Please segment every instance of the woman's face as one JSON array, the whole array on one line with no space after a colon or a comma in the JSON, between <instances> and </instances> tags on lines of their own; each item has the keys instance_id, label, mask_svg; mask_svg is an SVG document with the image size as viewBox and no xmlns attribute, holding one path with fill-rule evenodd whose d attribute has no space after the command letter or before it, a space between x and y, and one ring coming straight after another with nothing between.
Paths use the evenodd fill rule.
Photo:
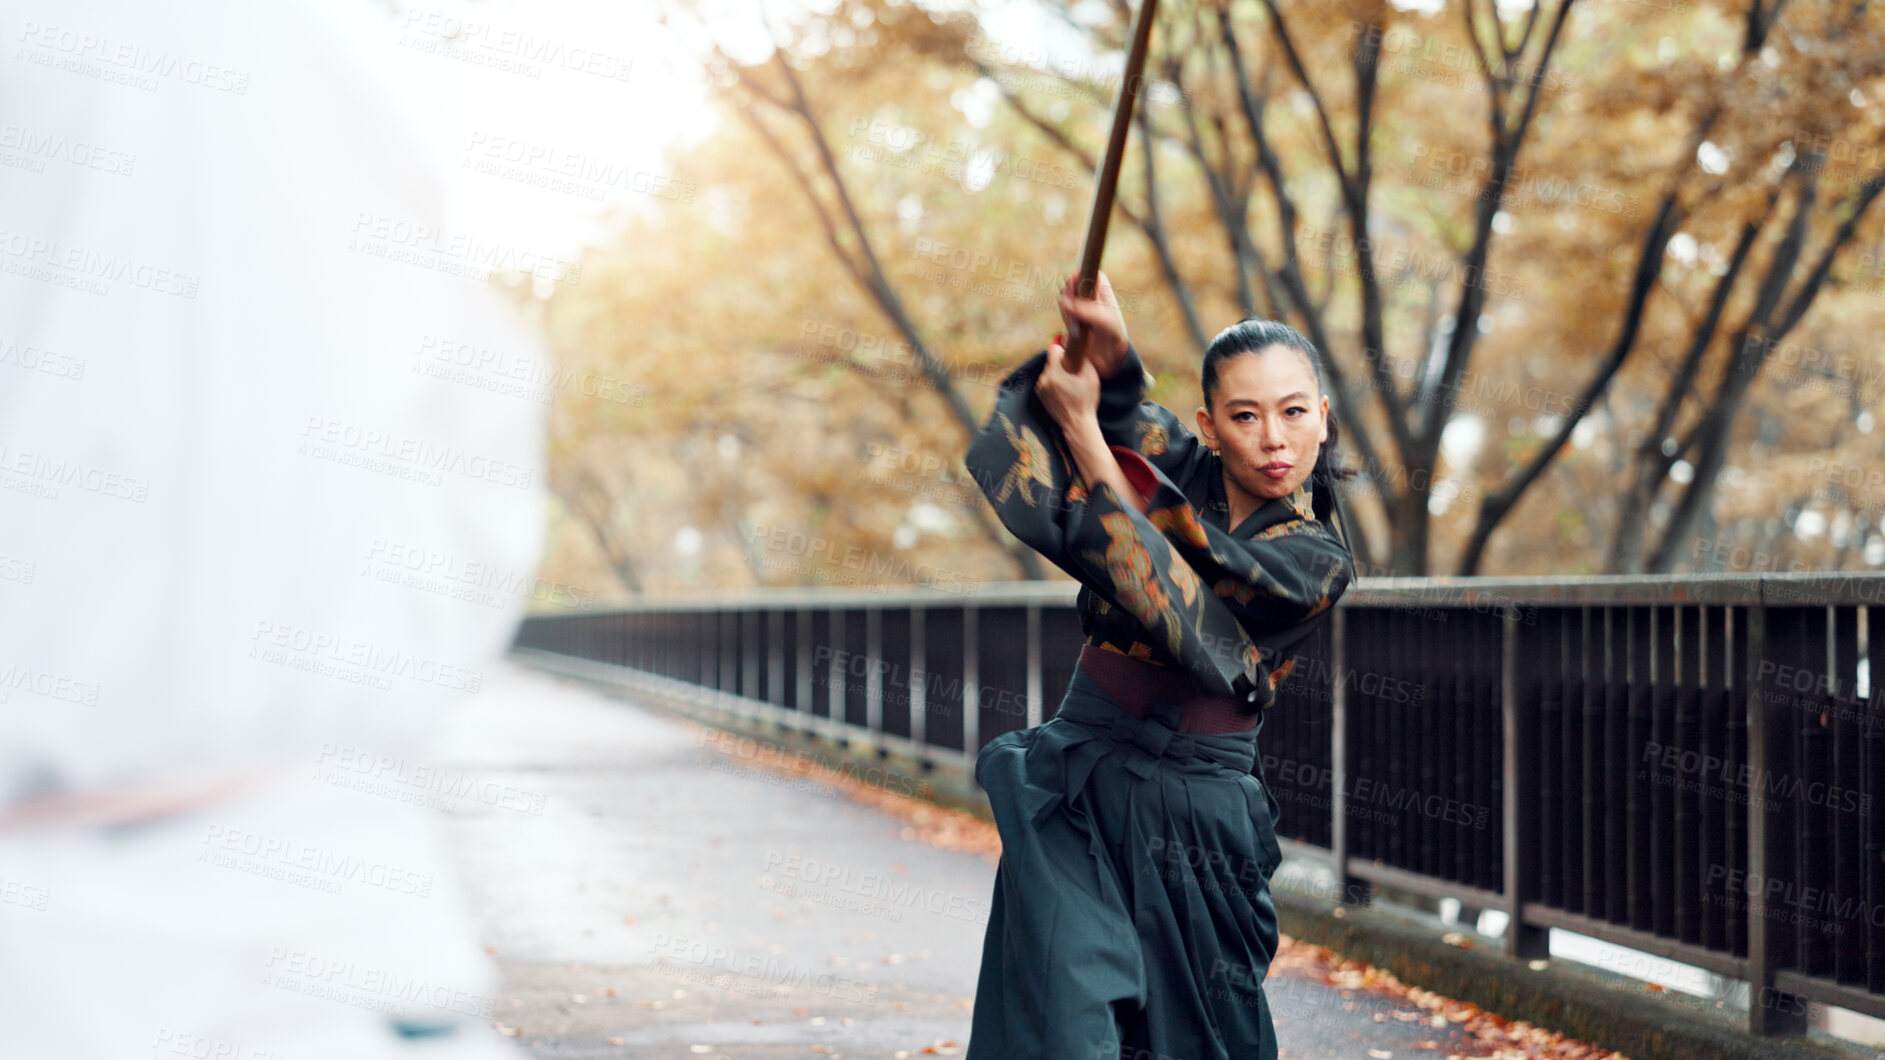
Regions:
<instances>
[{"instance_id":1,"label":"woman's face","mask_svg":"<svg viewBox=\"0 0 1885 1060\"><path fill-rule=\"evenodd\" d=\"M1197 410L1201 437L1222 457L1229 485L1264 500L1290 495L1308 479L1327 435L1328 397L1318 394L1318 382L1304 352L1274 344L1258 352L1233 356L1219 364L1217 389L1209 407Z\"/></svg>"}]
</instances>

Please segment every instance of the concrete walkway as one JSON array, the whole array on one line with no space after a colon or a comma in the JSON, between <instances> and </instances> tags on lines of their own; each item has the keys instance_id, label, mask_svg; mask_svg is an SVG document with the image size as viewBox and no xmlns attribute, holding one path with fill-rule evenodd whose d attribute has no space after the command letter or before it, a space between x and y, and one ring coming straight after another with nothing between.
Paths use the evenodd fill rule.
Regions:
<instances>
[{"instance_id":1,"label":"concrete walkway","mask_svg":"<svg viewBox=\"0 0 1885 1060\"><path fill-rule=\"evenodd\" d=\"M505 972L497 1022L535 1057L759 1058L962 1055L995 866L982 855L930 846L910 822L853 800L838 790L752 766L711 730L570 681L508 666L492 674L436 759L517 788L517 797L450 817L450 836L485 939ZM1388 992L1366 988L1304 949L1280 958L1268 984L1285 1056L1294 1060L1492 1055L1492 1044Z\"/></svg>"}]
</instances>

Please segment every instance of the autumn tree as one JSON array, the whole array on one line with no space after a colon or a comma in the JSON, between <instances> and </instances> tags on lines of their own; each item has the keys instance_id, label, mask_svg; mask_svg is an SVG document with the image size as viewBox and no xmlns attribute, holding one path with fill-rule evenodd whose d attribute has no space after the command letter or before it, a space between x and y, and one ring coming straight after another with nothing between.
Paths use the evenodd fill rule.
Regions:
<instances>
[{"instance_id":1,"label":"autumn tree","mask_svg":"<svg viewBox=\"0 0 1885 1060\"><path fill-rule=\"evenodd\" d=\"M1866 562L1872 485L1769 482L1731 456L1796 460L1832 440L1848 463L1877 447L1863 413L1882 362L1843 321L1876 313L1868 271L1879 227L1882 30L1855 7L1724 0L1695 4L1576 0L1529 5L1456 2L1416 11L1367 0L1174 3L1159 23L1106 263L1163 400L1180 408L1196 403L1196 353L1218 327L1250 314L1291 321L1321 348L1357 478L1353 504L1370 572L1423 573L1453 556L1460 570L1658 569L1699 562L1691 543L1725 480L1735 512L1750 510L1740 491L1772 486L1755 508L1796 518L1814 504L1844 506L1824 519L1846 528L1823 562ZM663 352L686 366L638 424L723 462L671 484L693 525L712 525L751 560L753 512L854 536L867 550L940 549L979 578L1033 574L956 471L996 376L1057 328L1051 293L1074 260L1130 12L1123 4L1044 8L1061 37L1052 49L993 38L970 16L884 0L840 0L827 10L778 15L758 49L733 49L693 7L669 15L720 87L724 126L679 162L701 188L701 202L593 252L606 279L554 298L547 314L569 355L637 363ZM636 491L606 451L615 424L564 420L586 446L588 497ZM751 423L756 401L772 409L811 446L787 458ZM1848 384L1806 403L1784 391L1804 371L1837 374ZM919 490L947 514L908 521ZM1777 432L1771 410L1783 400L1794 409Z\"/></svg>"}]
</instances>

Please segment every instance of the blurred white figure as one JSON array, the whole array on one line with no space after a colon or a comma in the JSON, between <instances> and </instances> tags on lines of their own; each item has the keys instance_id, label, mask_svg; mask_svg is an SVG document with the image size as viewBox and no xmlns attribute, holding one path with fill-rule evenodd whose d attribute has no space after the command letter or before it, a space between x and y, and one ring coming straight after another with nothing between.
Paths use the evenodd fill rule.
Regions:
<instances>
[{"instance_id":1,"label":"blurred white figure","mask_svg":"<svg viewBox=\"0 0 1885 1060\"><path fill-rule=\"evenodd\" d=\"M542 404L426 373L442 341L539 356L507 307L475 278L484 265L538 266L464 245L408 102L361 45L398 32L389 15L357 2L0 1L0 1030L7 1058L277 1057L514 1056L489 1025L504 1018L493 975L434 836L442 783L475 808L482 793L426 765L424 738L507 645L539 550ZM461 587L497 584L500 598L461 599Z\"/></svg>"}]
</instances>

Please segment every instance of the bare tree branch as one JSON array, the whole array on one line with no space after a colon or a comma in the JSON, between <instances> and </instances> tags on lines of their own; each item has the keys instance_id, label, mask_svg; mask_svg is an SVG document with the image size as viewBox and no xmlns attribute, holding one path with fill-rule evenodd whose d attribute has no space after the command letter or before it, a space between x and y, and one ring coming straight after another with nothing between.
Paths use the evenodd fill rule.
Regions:
<instances>
[{"instance_id":1,"label":"bare tree branch","mask_svg":"<svg viewBox=\"0 0 1885 1060\"><path fill-rule=\"evenodd\" d=\"M1115 199L1115 206L1150 242L1194 343L1201 350L1207 341L1191 292L1178 271L1175 254L1157 214L1155 198L1156 174L1148 173L1149 204L1146 213L1135 210L1124 199ZM1035 112L1011 90L993 77L993 71L979 60L972 60L980 73L995 81L1004 99L1017 114L1073 157L1090 176L1098 164L1059 128ZM1149 141L1141 124L1142 139ZM1143 107L1136 113L1143 118Z\"/></svg>"},{"instance_id":2,"label":"bare tree branch","mask_svg":"<svg viewBox=\"0 0 1885 1060\"><path fill-rule=\"evenodd\" d=\"M864 277L867 285L908 342L932 385L945 400L968 436L974 437L978 427L974 415L949 376L947 368L929 351L882 268L819 122L804 92L801 82L779 49L774 50L776 64L792 90L795 111L802 120L816 149L825 174L832 184L863 258Z\"/></svg>"},{"instance_id":3,"label":"bare tree branch","mask_svg":"<svg viewBox=\"0 0 1885 1060\"><path fill-rule=\"evenodd\" d=\"M1804 252L1816 186L1806 171L1803 155L1795 157L1793 169L1799 174L1797 205L1786 236L1778 246L1748 318L1734 338L1734 357L1709 410L1698 422L1690 440L1695 449L1695 471L1677 503L1658 546L1647 565L1651 572L1667 572L1705 509L1726 458L1726 440L1734 419L1766 358L1800 320L1822 288L1835 256L1851 239L1868 209L1885 189L1885 170L1876 174L1861 187L1846 219L1840 224L1784 311L1780 308L1793 273Z\"/></svg>"},{"instance_id":4,"label":"bare tree branch","mask_svg":"<svg viewBox=\"0 0 1885 1060\"><path fill-rule=\"evenodd\" d=\"M612 493L601 484L592 470L578 463L571 475L553 477L553 489L563 501L567 511L588 529L593 539L602 551L612 573L626 592L637 596L643 592L643 584L631 550L615 531L615 525L610 513Z\"/></svg>"},{"instance_id":5,"label":"bare tree branch","mask_svg":"<svg viewBox=\"0 0 1885 1060\"><path fill-rule=\"evenodd\" d=\"M1479 52L1492 102L1492 163L1476 204L1473 244L1465 259L1459 297L1454 316L1455 325L1444 358L1435 402L1423 415L1417 456L1425 467L1436 457L1442 432L1457 403L1458 385L1466 370L1479 333L1476 325L1486 298L1485 270L1495 232L1494 222L1512 178L1512 172L1534 118L1543 80L1575 0L1561 0L1527 87L1525 103L1516 123L1508 128L1501 117L1500 99L1506 94L1495 85L1490 70L1484 68L1485 52ZM1469 34L1477 41L1477 31L1469 23Z\"/></svg>"},{"instance_id":6,"label":"bare tree branch","mask_svg":"<svg viewBox=\"0 0 1885 1060\"><path fill-rule=\"evenodd\" d=\"M1177 271L1175 257L1171 254L1159 212L1158 197L1158 181L1155 164L1156 144L1145 110L1142 106L1135 111L1141 134L1141 153L1145 194L1145 208L1144 221L1140 226L1160 251L1157 256L1167 283L1178 302L1188 329L1197 348L1202 349L1206 343L1205 334L1189 289Z\"/></svg>"},{"instance_id":7,"label":"bare tree branch","mask_svg":"<svg viewBox=\"0 0 1885 1060\"><path fill-rule=\"evenodd\" d=\"M1683 448L1672 444L1665 453L1665 442L1683 405L1693 387L1705 355L1719 329L1720 322L1741 271L1768 216L1745 225L1727 270L1717 280L1707 309L1692 330L1690 344L1658 412L1657 422L1644 436L1636 455L1636 474L1620 505L1607 567L1617 572L1638 572L1643 528L1647 523L1653 499L1674 462L1682 456ZM1774 208L1776 197L1769 197L1769 216Z\"/></svg>"},{"instance_id":8,"label":"bare tree branch","mask_svg":"<svg viewBox=\"0 0 1885 1060\"><path fill-rule=\"evenodd\" d=\"M1574 404L1571 414L1563 418L1557 433L1519 474L1483 499L1475 528L1459 564L1460 575L1477 574L1490 534L1523 494L1551 464L1579 422L1605 391L1633 348L1642 323L1645 307L1661 268L1666 247L1675 230L1673 198L1666 198L1649 230L1641 250L1622 327L1609 352Z\"/></svg>"},{"instance_id":9,"label":"bare tree branch","mask_svg":"<svg viewBox=\"0 0 1885 1060\"><path fill-rule=\"evenodd\" d=\"M1246 317L1256 315L1256 305L1249 279L1252 255L1245 249L1248 243L1247 200L1236 201L1230 184L1235 178L1231 176L1234 160L1229 143L1220 137L1220 149L1224 157L1221 169L1213 163L1202 136L1193 97L1184 91L1183 64L1178 52L1167 50L1164 63L1167 78L1180 89L1186 133L1185 143L1199 165L1229 244L1239 305ZM1141 121L1141 127L1150 140L1149 121Z\"/></svg>"},{"instance_id":10,"label":"bare tree branch","mask_svg":"<svg viewBox=\"0 0 1885 1060\"><path fill-rule=\"evenodd\" d=\"M842 245L839 229L806 174L789 150L749 108L741 108L742 114L780 160L813 205L832 248L903 336L931 387L940 395L965 433L972 437L978 432L974 415L946 368L928 348L882 268L818 120L798 78L779 47L774 49L774 61L791 91L785 110L796 117L807 129L826 177L830 180L858 249L856 256ZM978 525L1015 560L1025 578L1038 581L1045 573L1038 556L1020 543L1008 540L987 518L978 518ZM746 68L729 64L743 86L751 88L758 82ZM761 89L756 94L768 100L779 99Z\"/></svg>"}]
</instances>

